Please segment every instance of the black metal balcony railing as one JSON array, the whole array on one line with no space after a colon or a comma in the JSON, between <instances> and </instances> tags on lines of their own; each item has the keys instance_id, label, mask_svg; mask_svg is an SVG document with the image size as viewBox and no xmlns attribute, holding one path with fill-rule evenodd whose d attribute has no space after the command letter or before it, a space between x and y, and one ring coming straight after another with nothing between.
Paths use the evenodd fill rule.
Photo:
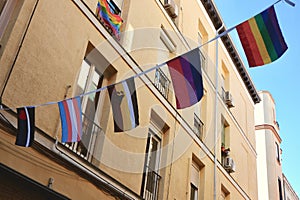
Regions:
<instances>
[{"instance_id":1,"label":"black metal balcony railing","mask_svg":"<svg viewBox=\"0 0 300 200\"><path fill-rule=\"evenodd\" d=\"M161 177L158 173L154 171L149 168L148 169L149 171L147 173L146 186L144 195L144 199L147 200L157 200L158 198L158 190L159 182L161 178Z\"/></svg>"},{"instance_id":2,"label":"black metal balcony railing","mask_svg":"<svg viewBox=\"0 0 300 200\"><path fill-rule=\"evenodd\" d=\"M89 118L84 114L83 113L83 117L82 130L83 130L82 137L81 141L77 142L67 143L65 143L66 146L78 155L85 159L89 161L91 161L91 160L95 146L97 136L101 133L103 133L103 131L101 127L97 125L94 121Z\"/></svg>"},{"instance_id":3,"label":"black metal balcony railing","mask_svg":"<svg viewBox=\"0 0 300 200\"><path fill-rule=\"evenodd\" d=\"M155 73L155 77L154 84L155 86L159 91L165 98L168 98L169 89L170 81L167 77L163 72L161 69L157 69Z\"/></svg>"}]
</instances>

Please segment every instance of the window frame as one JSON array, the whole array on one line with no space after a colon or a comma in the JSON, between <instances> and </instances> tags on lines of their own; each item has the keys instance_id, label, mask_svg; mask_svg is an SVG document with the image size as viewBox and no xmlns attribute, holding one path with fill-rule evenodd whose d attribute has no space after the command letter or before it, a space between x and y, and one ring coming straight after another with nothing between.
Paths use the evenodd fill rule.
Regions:
<instances>
[{"instance_id":1,"label":"window frame","mask_svg":"<svg viewBox=\"0 0 300 200\"><path fill-rule=\"evenodd\" d=\"M198 200L198 190L199 192L198 188L199 187L197 187L192 183L190 183L191 190L190 191L190 200Z\"/></svg>"},{"instance_id":2,"label":"window frame","mask_svg":"<svg viewBox=\"0 0 300 200\"><path fill-rule=\"evenodd\" d=\"M153 127L152 126L149 128L145 155L144 170L142 184L141 191L141 195L145 200L149 199L154 200L158 199L158 192L159 182L161 178L159 174L159 170L161 159L161 144L162 146L161 139L161 133ZM157 144L157 148L155 160L155 164L154 168L156 169L152 169L149 167L151 160L151 151L150 153L152 146L150 142L153 140L156 141L158 145ZM153 178L151 177L153 176L154 178L154 182L149 182L149 177ZM147 187L153 187L153 193L150 192L152 191L147 190ZM153 183L152 185L150 184Z\"/></svg>"},{"instance_id":3,"label":"window frame","mask_svg":"<svg viewBox=\"0 0 300 200\"><path fill-rule=\"evenodd\" d=\"M95 143L96 145L98 135L104 134L103 130L100 126L96 121L96 116L99 112L99 109L103 108L104 100L105 96L105 92L98 92L94 94L90 94L94 95L92 103L94 103L94 114L89 115L85 112L88 107L88 102L90 98L90 95L83 96L81 100L82 114L83 129L83 133L81 141L77 142L68 143L64 144L74 152L83 158L90 162L91 162L95 148ZM79 93L83 94L90 91L93 86L96 83L96 89L103 87L104 74L100 72L97 69L96 65L92 64L87 58L84 58L81 65L79 74L77 80L77 84L80 78L82 70L84 70L84 65L88 66L87 73L83 74L84 76L84 85L82 91L77 89L76 93ZM98 75L99 78L97 83L93 81L95 75ZM86 144L83 142L86 141ZM80 95L76 94L74 95ZM90 110L92 109L87 109Z\"/></svg>"},{"instance_id":4,"label":"window frame","mask_svg":"<svg viewBox=\"0 0 300 200\"><path fill-rule=\"evenodd\" d=\"M280 164L280 147L278 143L276 142L275 141L276 155L276 159Z\"/></svg>"},{"instance_id":5,"label":"window frame","mask_svg":"<svg viewBox=\"0 0 300 200\"><path fill-rule=\"evenodd\" d=\"M278 177L278 188L279 196L279 200L283 200L283 192L282 187L283 189L282 184L282 182L280 177Z\"/></svg>"},{"instance_id":6,"label":"window frame","mask_svg":"<svg viewBox=\"0 0 300 200\"><path fill-rule=\"evenodd\" d=\"M197 137L202 141L204 132L204 124L200 118L195 114L197 113L194 113L194 132Z\"/></svg>"}]
</instances>

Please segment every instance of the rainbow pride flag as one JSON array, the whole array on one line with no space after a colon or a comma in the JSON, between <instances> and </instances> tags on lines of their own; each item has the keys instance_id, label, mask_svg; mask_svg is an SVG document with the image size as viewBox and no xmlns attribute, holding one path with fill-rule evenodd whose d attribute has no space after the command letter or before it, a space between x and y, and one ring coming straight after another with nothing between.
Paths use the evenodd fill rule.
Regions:
<instances>
[{"instance_id":1,"label":"rainbow pride flag","mask_svg":"<svg viewBox=\"0 0 300 200\"><path fill-rule=\"evenodd\" d=\"M276 14L273 5L259 14L240 24L236 28L243 47L250 67L260 66L266 64L270 63L281 57L288 48L286 44L279 26Z\"/></svg>"},{"instance_id":2,"label":"rainbow pride flag","mask_svg":"<svg viewBox=\"0 0 300 200\"><path fill-rule=\"evenodd\" d=\"M201 68L200 57L200 53L198 48L190 51L186 53L167 62L173 85L176 101L176 105L177 109L185 108L191 106L200 101L203 95L203 84Z\"/></svg>"},{"instance_id":3,"label":"rainbow pride flag","mask_svg":"<svg viewBox=\"0 0 300 200\"><path fill-rule=\"evenodd\" d=\"M108 26L110 26L115 36L119 37L120 31L120 27L123 21L121 17L118 15L114 14L112 10L110 8L107 2L107 0L98 0L96 13L97 11L97 16L101 18Z\"/></svg>"}]
</instances>

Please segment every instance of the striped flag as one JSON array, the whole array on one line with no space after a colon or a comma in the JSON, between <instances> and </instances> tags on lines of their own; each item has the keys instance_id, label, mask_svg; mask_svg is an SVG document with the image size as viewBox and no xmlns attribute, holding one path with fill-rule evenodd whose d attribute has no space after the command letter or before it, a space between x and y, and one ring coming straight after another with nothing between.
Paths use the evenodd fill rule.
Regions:
<instances>
[{"instance_id":1,"label":"striped flag","mask_svg":"<svg viewBox=\"0 0 300 200\"><path fill-rule=\"evenodd\" d=\"M250 67L260 66L266 64L270 63L274 61L280 57L288 48L286 44L279 26L276 14L273 5L259 14L240 24L236 28L243 47Z\"/></svg>"},{"instance_id":2,"label":"striped flag","mask_svg":"<svg viewBox=\"0 0 300 200\"><path fill-rule=\"evenodd\" d=\"M98 0L96 13L97 11L97 16L101 18L106 24L110 26L115 36L119 37L120 29L120 27L123 21L121 17L118 15L113 13L110 8L107 2L107 0Z\"/></svg>"},{"instance_id":3,"label":"striped flag","mask_svg":"<svg viewBox=\"0 0 300 200\"><path fill-rule=\"evenodd\" d=\"M117 132L121 132L133 129L139 125L139 119L138 108L134 78L130 78L122 82L108 87L109 94L112 106L113 115L114 121L114 131Z\"/></svg>"},{"instance_id":4,"label":"striped flag","mask_svg":"<svg viewBox=\"0 0 300 200\"><path fill-rule=\"evenodd\" d=\"M17 108L18 122L18 131L15 144L19 146L28 147L30 147L32 144L34 140L35 122L35 108L33 107L25 107L23 108Z\"/></svg>"},{"instance_id":5,"label":"striped flag","mask_svg":"<svg viewBox=\"0 0 300 200\"><path fill-rule=\"evenodd\" d=\"M172 81L176 99L176 105L177 109L185 108L191 106L200 101L203 95L203 85L199 49L197 48L171 60L166 63L168 65Z\"/></svg>"},{"instance_id":6,"label":"striped flag","mask_svg":"<svg viewBox=\"0 0 300 200\"><path fill-rule=\"evenodd\" d=\"M82 132L82 114L80 97L76 97L72 99L69 99L59 102L58 103L60 114L62 129L62 142L76 142L81 140Z\"/></svg>"}]
</instances>

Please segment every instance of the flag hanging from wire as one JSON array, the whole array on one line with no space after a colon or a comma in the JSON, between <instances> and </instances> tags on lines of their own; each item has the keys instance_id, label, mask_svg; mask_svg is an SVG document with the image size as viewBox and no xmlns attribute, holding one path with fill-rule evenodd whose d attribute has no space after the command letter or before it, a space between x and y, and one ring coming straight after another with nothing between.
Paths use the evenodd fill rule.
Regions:
<instances>
[{"instance_id":1,"label":"flag hanging from wire","mask_svg":"<svg viewBox=\"0 0 300 200\"><path fill-rule=\"evenodd\" d=\"M15 144L19 146L28 147L30 147L32 144L34 140L35 122L35 108L33 107L24 107L22 108L17 108L18 122L18 131Z\"/></svg>"},{"instance_id":2,"label":"flag hanging from wire","mask_svg":"<svg viewBox=\"0 0 300 200\"><path fill-rule=\"evenodd\" d=\"M80 97L74 97L76 98L69 99L59 102L58 103L60 114L62 130L62 141L63 143L68 142L76 142L81 140L82 134L82 114Z\"/></svg>"},{"instance_id":3,"label":"flag hanging from wire","mask_svg":"<svg viewBox=\"0 0 300 200\"><path fill-rule=\"evenodd\" d=\"M237 31L240 39L248 61L250 67L260 66L266 64L270 63L281 57L288 48L286 44L279 26L276 14L273 5L259 14L240 24L236 26Z\"/></svg>"},{"instance_id":4,"label":"flag hanging from wire","mask_svg":"<svg viewBox=\"0 0 300 200\"><path fill-rule=\"evenodd\" d=\"M121 132L133 129L139 125L139 121L138 106L134 78L131 78L116 84L108 87L109 94L112 107L114 122L114 131L117 132Z\"/></svg>"},{"instance_id":5,"label":"flag hanging from wire","mask_svg":"<svg viewBox=\"0 0 300 200\"><path fill-rule=\"evenodd\" d=\"M176 101L176 105L177 109L185 108L191 106L200 101L203 95L203 84L201 68L200 56L200 52L198 48L190 51L182 55L171 60L166 63L168 65L172 81L175 94Z\"/></svg>"}]
</instances>

